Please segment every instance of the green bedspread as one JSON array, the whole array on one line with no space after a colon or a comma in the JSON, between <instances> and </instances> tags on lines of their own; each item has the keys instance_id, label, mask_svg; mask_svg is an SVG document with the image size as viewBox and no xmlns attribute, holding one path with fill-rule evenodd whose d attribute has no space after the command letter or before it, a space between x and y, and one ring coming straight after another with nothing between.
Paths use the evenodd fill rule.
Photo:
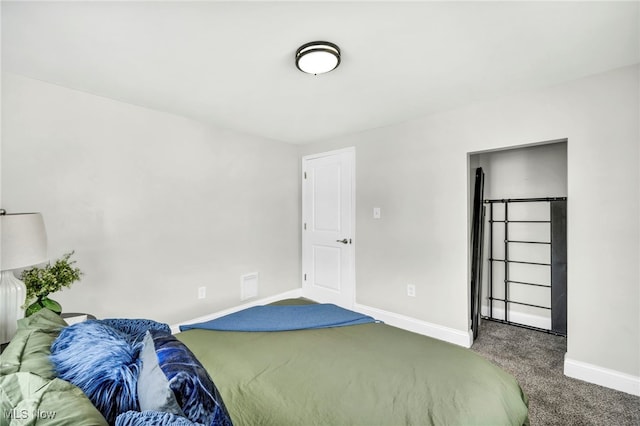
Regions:
<instances>
[{"instance_id":1,"label":"green bedspread","mask_svg":"<svg viewBox=\"0 0 640 426\"><path fill-rule=\"evenodd\" d=\"M277 332L237 332L202 330L188 330L177 335L194 353L209 372L221 393L235 425L467 425L520 425L528 423L526 397L513 377L468 349L379 323L372 323L336 328Z\"/></svg>"}]
</instances>

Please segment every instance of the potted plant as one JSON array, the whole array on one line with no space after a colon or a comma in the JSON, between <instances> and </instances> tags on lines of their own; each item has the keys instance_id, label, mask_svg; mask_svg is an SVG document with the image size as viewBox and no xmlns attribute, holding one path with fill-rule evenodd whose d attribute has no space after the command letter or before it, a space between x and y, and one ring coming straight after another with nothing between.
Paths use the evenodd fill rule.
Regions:
<instances>
[{"instance_id":1,"label":"potted plant","mask_svg":"<svg viewBox=\"0 0 640 426\"><path fill-rule=\"evenodd\" d=\"M82 273L79 268L72 266L77 262L70 259L74 251L65 254L53 264L49 264L43 267L34 267L23 271L21 278L27 288L26 303L32 302L26 309L25 315L29 316L43 308L47 308L59 314L62 312L61 304L47 297L49 294L58 291L64 287L69 287L71 284L80 279Z\"/></svg>"}]
</instances>

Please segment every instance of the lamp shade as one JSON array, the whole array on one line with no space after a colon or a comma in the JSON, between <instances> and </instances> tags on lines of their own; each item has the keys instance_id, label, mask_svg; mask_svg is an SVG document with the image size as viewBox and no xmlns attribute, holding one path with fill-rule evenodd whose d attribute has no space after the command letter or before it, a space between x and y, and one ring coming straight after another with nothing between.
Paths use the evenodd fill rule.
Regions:
<instances>
[{"instance_id":1,"label":"lamp shade","mask_svg":"<svg viewBox=\"0 0 640 426\"><path fill-rule=\"evenodd\" d=\"M47 260L47 238L43 219L41 213L22 213L18 214L8 214L0 215L0 234L1 238L0 253L0 270L4 271L17 269L38 264Z\"/></svg>"}]
</instances>

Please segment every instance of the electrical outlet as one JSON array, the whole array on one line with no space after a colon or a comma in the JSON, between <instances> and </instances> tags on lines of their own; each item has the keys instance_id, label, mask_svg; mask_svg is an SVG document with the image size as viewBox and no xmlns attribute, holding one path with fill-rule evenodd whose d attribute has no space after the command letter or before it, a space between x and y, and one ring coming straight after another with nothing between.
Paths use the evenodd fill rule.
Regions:
<instances>
[{"instance_id":1,"label":"electrical outlet","mask_svg":"<svg viewBox=\"0 0 640 426\"><path fill-rule=\"evenodd\" d=\"M198 299L202 299L206 298L206 287L203 286L198 288Z\"/></svg>"},{"instance_id":2,"label":"electrical outlet","mask_svg":"<svg viewBox=\"0 0 640 426\"><path fill-rule=\"evenodd\" d=\"M412 297L416 297L416 289L415 285L412 284L408 284L407 287L407 296Z\"/></svg>"}]
</instances>

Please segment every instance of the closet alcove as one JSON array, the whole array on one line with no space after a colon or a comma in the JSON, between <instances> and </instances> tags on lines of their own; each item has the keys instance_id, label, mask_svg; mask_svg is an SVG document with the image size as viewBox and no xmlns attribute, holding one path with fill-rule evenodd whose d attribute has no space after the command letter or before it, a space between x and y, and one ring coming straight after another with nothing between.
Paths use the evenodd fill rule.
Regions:
<instances>
[{"instance_id":1,"label":"closet alcove","mask_svg":"<svg viewBox=\"0 0 640 426\"><path fill-rule=\"evenodd\" d=\"M480 284L479 307L482 320L492 320L566 336L567 295L566 276L567 148L567 140L562 140L533 145L474 153L469 156L470 187L474 188L477 169L481 168L484 176L483 201L484 206L480 277L476 281ZM474 191L470 192L470 206L474 205Z\"/></svg>"}]
</instances>

